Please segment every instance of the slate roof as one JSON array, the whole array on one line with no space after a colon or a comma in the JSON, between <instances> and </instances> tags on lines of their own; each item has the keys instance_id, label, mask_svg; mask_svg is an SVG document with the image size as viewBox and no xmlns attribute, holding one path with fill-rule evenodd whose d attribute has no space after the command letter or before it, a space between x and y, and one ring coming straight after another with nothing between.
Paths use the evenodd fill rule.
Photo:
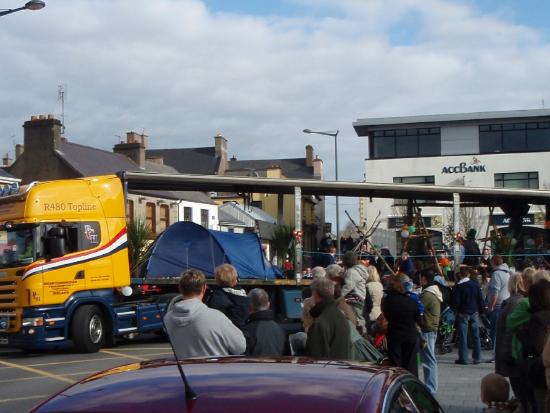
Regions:
<instances>
[{"instance_id":1,"label":"slate roof","mask_svg":"<svg viewBox=\"0 0 550 413\"><path fill-rule=\"evenodd\" d=\"M181 173L212 175L217 173L220 160L215 154L215 147L201 147L197 148L187 148L165 149L152 149L146 150L146 157L158 156L163 157L165 164L171 166Z\"/></svg>"},{"instance_id":2,"label":"slate roof","mask_svg":"<svg viewBox=\"0 0 550 413\"><path fill-rule=\"evenodd\" d=\"M58 156L80 175L85 176L92 176L116 173L122 171L165 173L178 173L178 171L170 166L147 161L146 160L144 168L141 168L129 158L124 155L70 142L66 142L61 144L59 148L56 152ZM132 193L139 193L160 198L179 200L209 204L215 204L210 197L201 192L195 191L132 191Z\"/></svg>"},{"instance_id":3,"label":"slate roof","mask_svg":"<svg viewBox=\"0 0 550 413\"><path fill-rule=\"evenodd\" d=\"M11 179L16 180L19 178L17 178L6 171L2 168L0 168L0 178L7 178Z\"/></svg>"},{"instance_id":4,"label":"slate roof","mask_svg":"<svg viewBox=\"0 0 550 413\"><path fill-rule=\"evenodd\" d=\"M314 178L313 171L313 167L306 166L306 158L291 158L289 159L277 159L255 160L230 160L228 163L228 170L227 174L231 174L228 172L241 171L241 170L247 175L249 175L251 170L257 169L258 170L264 170L268 168L277 166L281 167L284 176L288 178L305 179L310 179Z\"/></svg>"}]
</instances>

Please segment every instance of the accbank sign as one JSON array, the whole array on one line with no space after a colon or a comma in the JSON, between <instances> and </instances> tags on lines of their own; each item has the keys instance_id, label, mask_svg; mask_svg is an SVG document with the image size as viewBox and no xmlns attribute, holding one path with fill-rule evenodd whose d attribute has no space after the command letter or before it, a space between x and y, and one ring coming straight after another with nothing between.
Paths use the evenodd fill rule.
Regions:
<instances>
[{"instance_id":1,"label":"accbank sign","mask_svg":"<svg viewBox=\"0 0 550 413\"><path fill-rule=\"evenodd\" d=\"M441 173L445 174L456 173L484 172L486 172L486 165L482 165L480 160L475 157L474 156L469 166L466 162L462 162L458 165L454 166L444 166Z\"/></svg>"}]
</instances>

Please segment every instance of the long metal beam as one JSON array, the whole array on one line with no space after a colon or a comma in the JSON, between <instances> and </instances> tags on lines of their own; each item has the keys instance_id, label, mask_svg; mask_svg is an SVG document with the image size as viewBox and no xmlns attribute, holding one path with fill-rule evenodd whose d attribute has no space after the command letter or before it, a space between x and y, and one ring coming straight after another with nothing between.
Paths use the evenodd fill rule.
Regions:
<instances>
[{"instance_id":1,"label":"long metal beam","mask_svg":"<svg viewBox=\"0 0 550 413\"><path fill-rule=\"evenodd\" d=\"M301 188L302 196L313 195L407 199L441 201L454 202L453 194L460 194L460 202L471 202L485 206L498 205L510 202L519 202L540 205L550 204L550 191L546 190L441 186L358 182L288 179L276 179L252 177L219 176L213 175L169 174L159 174L135 172L120 172L120 176L127 184L129 190L155 190L248 193L294 194L296 186Z\"/></svg>"}]
</instances>

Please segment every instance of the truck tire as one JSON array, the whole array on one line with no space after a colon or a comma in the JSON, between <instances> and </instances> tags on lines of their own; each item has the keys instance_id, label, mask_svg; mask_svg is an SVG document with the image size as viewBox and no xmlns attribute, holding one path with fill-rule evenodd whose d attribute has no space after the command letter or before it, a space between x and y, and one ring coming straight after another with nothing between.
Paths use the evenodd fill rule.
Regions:
<instances>
[{"instance_id":1,"label":"truck tire","mask_svg":"<svg viewBox=\"0 0 550 413\"><path fill-rule=\"evenodd\" d=\"M91 353L99 351L103 343L105 335L105 330L106 326L102 311L96 305L84 305L77 308L72 318L71 325L71 332L72 338L76 351L82 353Z\"/></svg>"}]
</instances>

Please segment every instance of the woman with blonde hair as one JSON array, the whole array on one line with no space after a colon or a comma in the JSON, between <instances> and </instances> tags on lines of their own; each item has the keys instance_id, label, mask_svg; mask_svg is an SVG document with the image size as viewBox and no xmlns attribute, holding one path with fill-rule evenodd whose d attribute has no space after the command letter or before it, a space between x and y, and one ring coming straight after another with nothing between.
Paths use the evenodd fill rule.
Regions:
<instances>
[{"instance_id":1,"label":"woman with blonde hair","mask_svg":"<svg viewBox=\"0 0 550 413\"><path fill-rule=\"evenodd\" d=\"M244 326L248 317L248 313L249 299L244 289L237 287L238 281L238 276L236 268L229 264L223 264L215 268L214 275L218 288L214 289L207 301L207 305L211 308L219 310L223 313L238 327L242 329Z\"/></svg>"},{"instance_id":2,"label":"woman with blonde hair","mask_svg":"<svg viewBox=\"0 0 550 413\"><path fill-rule=\"evenodd\" d=\"M372 300L372 307L369 312L370 313L364 315L365 319L372 323L377 320L381 313L381 303L383 296L383 286L380 281L380 277L378 271L376 267L370 264L367 268L368 277L366 286L367 292L370 296Z\"/></svg>"}]
</instances>

